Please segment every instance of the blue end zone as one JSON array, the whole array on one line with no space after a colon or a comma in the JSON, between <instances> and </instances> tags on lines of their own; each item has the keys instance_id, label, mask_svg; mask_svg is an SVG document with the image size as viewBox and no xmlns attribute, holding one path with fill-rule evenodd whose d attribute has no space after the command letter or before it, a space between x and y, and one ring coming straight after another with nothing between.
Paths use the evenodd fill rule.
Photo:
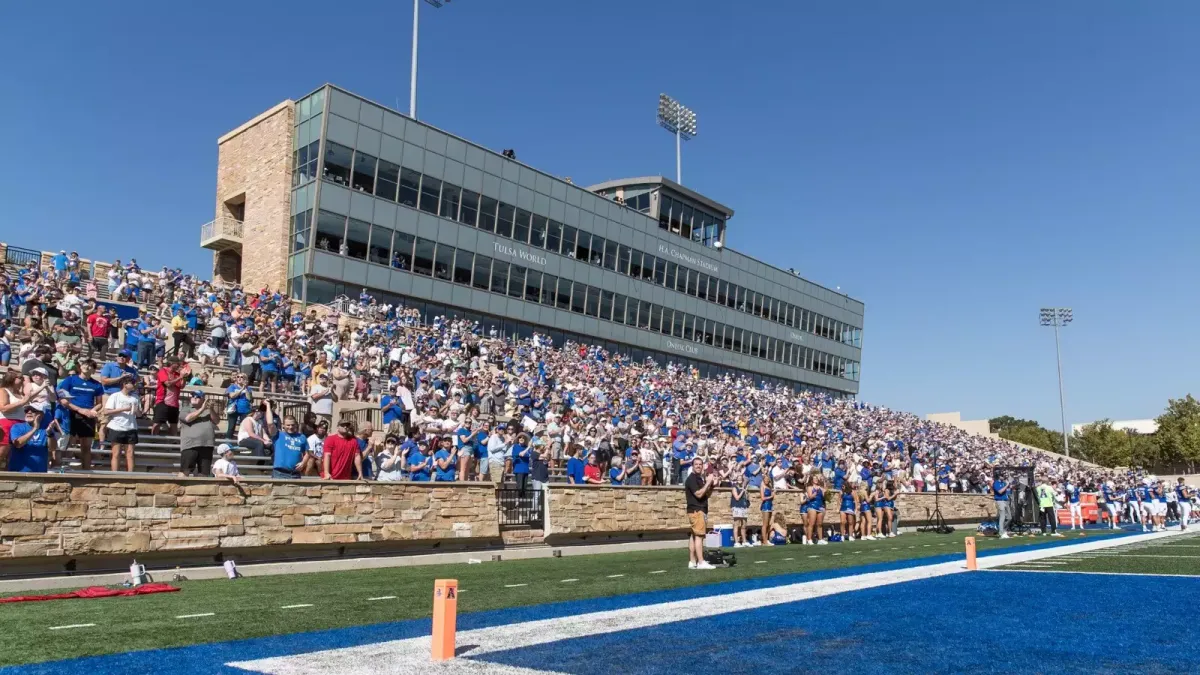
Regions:
<instances>
[{"instance_id":1,"label":"blue end zone","mask_svg":"<svg viewBox=\"0 0 1200 675\"><path fill-rule=\"evenodd\" d=\"M1138 611L1147 598L1200 598L1200 578L1106 577L1102 575L1012 573L956 574L636 630L621 631L486 654L472 660L582 675L598 675L616 672L645 675L697 672L846 672L894 675L898 673L1027 672L1186 672L1200 657L1200 630L1172 611Z\"/></svg>"},{"instance_id":2,"label":"blue end zone","mask_svg":"<svg viewBox=\"0 0 1200 675\"><path fill-rule=\"evenodd\" d=\"M246 672L224 667L225 663L362 645L422 636L430 633L429 619L404 621L173 648L116 654L4 668L0 668L0 675L44 675L87 672L91 675L126 673L157 673L169 668L173 675ZM787 574L677 589L464 614L458 617L458 630L466 630L695 598L712 597L736 592L875 572L901 569L962 560L962 552L909 560L803 573ZM1041 544L989 550L978 555L984 557L1017 551L1029 551L1080 543L1076 540L1056 540ZM1111 537L1118 538L1138 533L1131 530ZM680 574L688 573L681 565ZM705 574L721 575L719 571Z\"/></svg>"}]
</instances>

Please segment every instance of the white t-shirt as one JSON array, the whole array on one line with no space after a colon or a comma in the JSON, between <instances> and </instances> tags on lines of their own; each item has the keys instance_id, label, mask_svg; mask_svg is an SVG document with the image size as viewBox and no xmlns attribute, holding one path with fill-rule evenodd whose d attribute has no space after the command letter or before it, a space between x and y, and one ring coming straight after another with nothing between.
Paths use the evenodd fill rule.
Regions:
<instances>
[{"instance_id":1,"label":"white t-shirt","mask_svg":"<svg viewBox=\"0 0 1200 675\"><path fill-rule=\"evenodd\" d=\"M239 476L240 472L237 465L233 462L222 457L217 459L213 464L212 469L214 477L219 472L225 475L232 476Z\"/></svg>"},{"instance_id":2,"label":"white t-shirt","mask_svg":"<svg viewBox=\"0 0 1200 675\"><path fill-rule=\"evenodd\" d=\"M323 445L324 439L315 434L308 436L307 439L310 451L316 459L321 460L323 453Z\"/></svg>"},{"instance_id":3,"label":"white t-shirt","mask_svg":"<svg viewBox=\"0 0 1200 675\"><path fill-rule=\"evenodd\" d=\"M105 409L109 411L132 406L132 411L112 415L107 423L106 427L115 431L134 431L137 427L137 414L140 410L140 399L136 396L131 396L119 391L110 395L105 404Z\"/></svg>"},{"instance_id":4,"label":"white t-shirt","mask_svg":"<svg viewBox=\"0 0 1200 675\"><path fill-rule=\"evenodd\" d=\"M311 409L313 413L320 415L332 415L333 405L333 399L331 395L311 402ZM311 394L323 394L329 392L331 388L318 384L314 384L311 389Z\"/></svg>"}]
</instances>

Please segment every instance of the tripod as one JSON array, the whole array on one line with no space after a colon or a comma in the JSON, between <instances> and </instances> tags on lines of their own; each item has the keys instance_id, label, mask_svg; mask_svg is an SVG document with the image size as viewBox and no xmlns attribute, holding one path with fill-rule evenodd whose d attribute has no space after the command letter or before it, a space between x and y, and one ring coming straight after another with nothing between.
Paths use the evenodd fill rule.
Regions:
<instances>
[{"instance_id":1,"label":"tripod","mask_svg":"<svg viewBox=\"0 0 1200 675\"><path fill-rule=\"evenodd\" d=\"M925 526L917 530L921 532L932 532L944 534L952 533L953 529L947 524L940 507L940 488L941 478L938 469L938 461L939 449L935 448L933 472L935 487L935 503L934 508L927 519Z\"/></svg>"}]
</instances>

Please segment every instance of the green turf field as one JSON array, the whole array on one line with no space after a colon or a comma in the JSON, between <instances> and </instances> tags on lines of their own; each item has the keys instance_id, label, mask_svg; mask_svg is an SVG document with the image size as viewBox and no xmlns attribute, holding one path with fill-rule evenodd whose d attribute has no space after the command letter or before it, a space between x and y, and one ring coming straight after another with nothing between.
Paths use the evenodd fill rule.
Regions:
<instances>
[{"instance_id":1,"label":"green turf field","mask_svg":"<svg viewBox=\"0 0 1200 675\"><path fill-rule=\"evenodd\" d=\"M737 567L710 571L688 571L684 549L499 562L474 565L461 564L272 576L179 582L180 592L139 597L21 603L0 606L5 638L0 643L0 666L118 652L205 643L425 617L431 614L433 580L440 578L457 578L462 594L458 603L460 613L666 589L742 579L964 552L963 538L973 533L964 531L950 535L907 534L892 539L821 546L790 546L736 549ZM977 537L979 550L1044 543L1047 539L1029 537L1004 540ZM50 627L95 623L90 627L54 630ZM1106 530L1089 531L1088 537L1105 536Z\"/></svg>"},{"instance_id":2,"label":"green turf field","mask_svg":"<svg viewBox=\"0 0 1200 675\"><path fill-rule=\"evenodd\" d=\"M1008 570L1082 572L1137 574L1200 575L1200 530L1192 534L1185 534L1151 542L1130 544L1103 550L1062 556L1002 567L998 569Z\"/></svg>"}]
</instances>

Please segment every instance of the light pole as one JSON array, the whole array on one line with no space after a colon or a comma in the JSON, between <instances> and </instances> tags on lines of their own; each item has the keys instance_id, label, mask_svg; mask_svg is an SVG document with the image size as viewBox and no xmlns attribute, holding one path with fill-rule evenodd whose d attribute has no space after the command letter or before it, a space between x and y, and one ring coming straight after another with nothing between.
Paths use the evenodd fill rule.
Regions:
<instances>
[{"instance_id":1,"label":"light pole","mask_svg":"<svg viewBox=\"0 0 1200 675\"><path fill-rule=\"evenodd\" d=\"M419 8L422 0L413 0L413 28L410 85L410 118L417 119L417 75L418 49ZM439 8L451 0L423 0L435 8Z\"/></svg>"},{"instance_id":2,"label":"light pole","mask_svg":"<svg viewBox=\"0 0 1200 675\"><path fill-rule=\"evenodd\" d=\"M1064 456L1070 457L1067 430L1065 419L1065 404L1061 357L1061 351L1059 335L1059 328L1064 327L1073 320L1073 313L1071 308L1041 308L1040 313L1040 326L1053 326L1055 339L1060 405L1060 416L1062 428Z\"/></svg>"},{"instance_id":3,"label":"light pole","mask_svg":"<svg viewBox=\"0 0 1200 675\"><path fill-rule=\"evenodd\" d=\"M676 143L676 161L677 167L676 182L681 184L681 144L683 140L690 140L697 135L696 115L693 111L666 94L660 94L657 113L657 120L658 124L675 135Z\"/></svg>"}]
</instances>

